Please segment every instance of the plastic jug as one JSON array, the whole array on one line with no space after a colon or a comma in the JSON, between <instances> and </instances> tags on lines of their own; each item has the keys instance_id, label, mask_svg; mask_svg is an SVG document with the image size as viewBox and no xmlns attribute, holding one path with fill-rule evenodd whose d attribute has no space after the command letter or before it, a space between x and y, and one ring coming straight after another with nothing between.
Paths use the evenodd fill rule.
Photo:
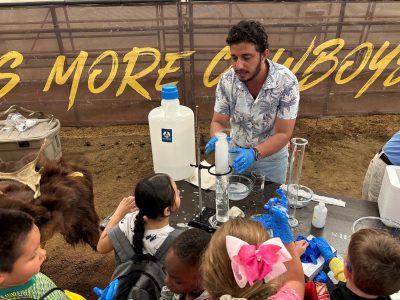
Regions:
<instances>
[{"instance_id":1,"label":"plastic jug","mask_svg":"<svg viewBox=\"0 0 400 300\"><path fill-rule=\"evenodd\" d=\"M175 181L185 179L191 177L194 173L194 168L189 165L195 163L195 143L194 120L194 112L189 108L180 104L178 97L178 91L176 85L163 85L161 93L161 106L151 110L148 116L151 142L153 160L154 172L159 173L166 173Z\"/></svg>"}]
</instances>

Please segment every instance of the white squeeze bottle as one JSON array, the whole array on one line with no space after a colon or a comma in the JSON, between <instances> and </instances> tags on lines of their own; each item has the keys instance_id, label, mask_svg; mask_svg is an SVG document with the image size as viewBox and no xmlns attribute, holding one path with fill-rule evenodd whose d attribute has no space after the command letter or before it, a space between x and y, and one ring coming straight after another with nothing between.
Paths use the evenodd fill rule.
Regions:
<instances>
[{"instance_id":1,"label":"white squeeze bottle","mask_svg":"<svg viewBox=\"0 0 400 300\"><path fill-rule=\"evenodd\" d=\"M312 225L317 228L322 228L325 226L327 214L327 209L324 203L320 202L319 203L319 204L314 207L313 215L312 220Z\"/></svg>"},{"instance_id":2,"label":"white squeeze bottle","mask_svg":"<svg viewBox=\"0 0 400 300\"><path fill-rule=\"evenodd\" d=\"M194 174L194 168L189 164L195 164L195 143L194 120L194 112L188 107L181 105L178 98L178 88L174 85L163 85L161 93L161 106L151 110L148 116L152 151L154 172L159 173L166 173L175 181L186 179L190 177Z\"/></svg>"}]
</instances>

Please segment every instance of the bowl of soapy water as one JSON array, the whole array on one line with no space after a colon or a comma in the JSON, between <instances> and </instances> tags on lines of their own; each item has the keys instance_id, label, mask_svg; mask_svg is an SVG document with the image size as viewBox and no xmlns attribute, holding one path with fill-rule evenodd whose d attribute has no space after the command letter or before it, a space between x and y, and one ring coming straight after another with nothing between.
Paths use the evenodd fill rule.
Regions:
<instances>
[{"instance_id":1,"label":"bowl of soapy water","mask_svg":"<svg viewBox=\"0 0 400 300\"><path fill-rule=\"evenodd\" d=\"M293 207L300 208L304 207L308 205L312 199L314 195L313 191L309 188L303 185L291 184L289 187L289 193L287 193L288 203L289 201L289 206L293 208ZM297 202L296 199L296 194L297 196Z\"/></svg>"},{"instance_id":2,"label":"bowl of soapy water","mask_svg":"<svg viewBox=\"0 0 400 300\"><path fill-rule=\"evenodd\" d=\"M241 200L245 198L250 194L253 189L253 184L254 186L253 180L243 175L238 175L234 174L236 175L229 175L229 199L233 201L236 201Z\"/></svg>"}]
</instances>

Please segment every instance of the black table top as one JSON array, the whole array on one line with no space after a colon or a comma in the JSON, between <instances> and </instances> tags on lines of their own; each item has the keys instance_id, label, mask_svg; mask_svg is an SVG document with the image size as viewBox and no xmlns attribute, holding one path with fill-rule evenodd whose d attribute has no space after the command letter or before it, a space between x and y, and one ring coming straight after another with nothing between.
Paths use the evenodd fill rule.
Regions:
<instances>
[{"instance_id":1,"label":"black table top","mask_svg":"<svg viewBox=\"0 0 400 300\"><path fill-rule=\"evenodd\" d=\"M296 217L299 222L299 226L293 229L293 234L295 238L299 235L307 236L311 234L315 236L323 236L338 252L338 254L344 257L350 237L352 233L352 226L354 221L365 216L379 216L378 206L377 203L367 201L355 200L341 197L346 203L346 207L341 207L327 204L328 213L325 227L321 229L314 228L311 224L313 209L317 202L311 201L308 206L296 210ZM198 187L184 181L176 182L181 193L181 206L177 214L171 215L171 223L176 226L184 226L199 212L198 203ZM230 201L230 207L236 206L243 210L247 217L257 214L262 214L266 213L262 206L272 197L277 196L275 190L280 186L276 183L266 182L263 194L258 194L252 193L245 199L238 201ZM215 193L212 191L203 191L203 205L215 209Z\"/></svg>"}]
</instances>

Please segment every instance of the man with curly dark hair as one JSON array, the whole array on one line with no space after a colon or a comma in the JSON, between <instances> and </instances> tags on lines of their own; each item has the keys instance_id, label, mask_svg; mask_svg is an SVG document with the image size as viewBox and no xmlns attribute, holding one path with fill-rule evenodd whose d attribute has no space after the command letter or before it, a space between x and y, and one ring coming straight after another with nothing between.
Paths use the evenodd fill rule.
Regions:
<instances>
[{"instance_id":1,"label":"man with curly dark hair","mask_svg":"<svg viewBox=\"0 0 400 300\"><path fill-rule=\"evenodd\" d=\"M214 150L216 140L215 133L219 130L231 127L231 148L234 172L243 173L252 171L256 173L265 175L266 180L281 183L285 182L288 160L287 144L292 134L298 110L299 100L299 91L298 82L294 74L287 68L268 59L269 53L268 36L260 22L254 21L241 21L230 29L226 42L230 47L232 68L221 77L216 90L216 99L210 129L211 138L206 147L206 154Z\"/></svg>"}]
</instances>

